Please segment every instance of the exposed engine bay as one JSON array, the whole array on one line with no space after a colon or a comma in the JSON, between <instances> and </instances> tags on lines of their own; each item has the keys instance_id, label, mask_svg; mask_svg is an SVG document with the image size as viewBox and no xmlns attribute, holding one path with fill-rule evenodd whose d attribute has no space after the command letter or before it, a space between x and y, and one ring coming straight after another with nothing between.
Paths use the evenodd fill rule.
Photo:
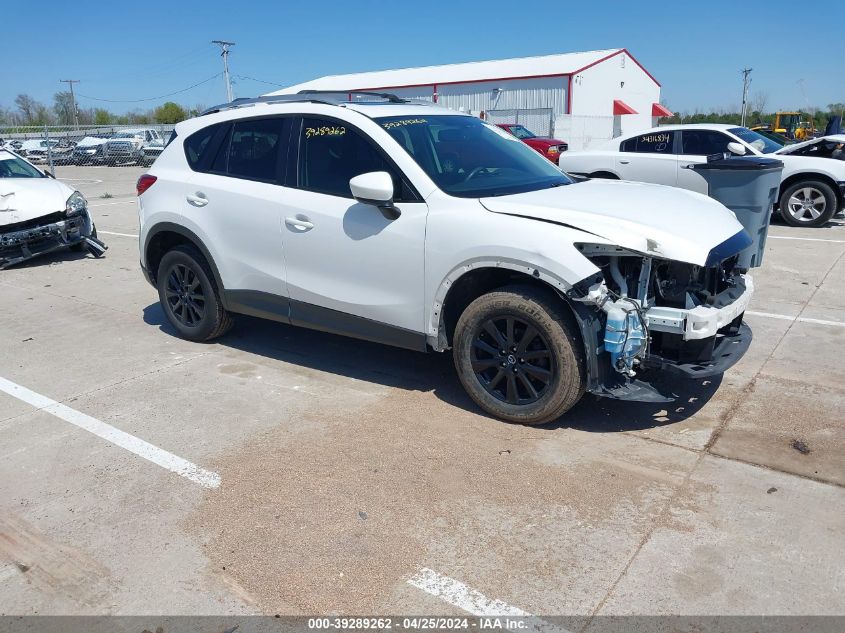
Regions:
<instances>
[{"instance_id":1,"label":"exposed engine bay","mask_svg":"<svg viewBox=\"0 0 845 633\"><path fill-rule=\"evenodd\" d=\"M668 369L692 376L707 376L724 371L741 357L751 340L750 329L741 322L753 290L753 283L746 271L738 268L736 254L707 267L645 256L617 247L579 243L578 249L599 268L601 273L574 287L569 294L572 300L591 306L599 312L601 327L598 343L609 356L609 363L619 382L625 383L642 371L652 368Z\"/></svg>"}]
</instances>

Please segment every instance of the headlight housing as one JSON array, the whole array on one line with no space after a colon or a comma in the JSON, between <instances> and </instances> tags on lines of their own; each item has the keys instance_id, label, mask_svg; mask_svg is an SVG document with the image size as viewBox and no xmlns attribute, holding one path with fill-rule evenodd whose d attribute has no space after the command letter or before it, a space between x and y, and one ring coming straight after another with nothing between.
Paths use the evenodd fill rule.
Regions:
<instances>
[{"instance_id":1,"label":"headlight housing","mask_svg":"<svg viewBox=\"0 0 845 633\"><path fill-rule=\"evenodd\" d=\"M74 191L66 202L66 207L65 211L68 216L77 214L87 210L87 199L78 191Z\"/></svg>"}]
</instances>

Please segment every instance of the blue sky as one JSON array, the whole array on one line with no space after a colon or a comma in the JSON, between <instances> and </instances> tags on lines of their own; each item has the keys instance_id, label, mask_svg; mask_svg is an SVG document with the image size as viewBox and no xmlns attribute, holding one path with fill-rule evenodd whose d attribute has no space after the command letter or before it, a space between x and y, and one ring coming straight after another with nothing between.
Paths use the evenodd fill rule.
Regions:
<instances>
[{"instance_id":1,"label":"blue sky","mask_svg":"<svg viewBox=\"0 0 845 633\"><path fill-rule=\"evenodd\" d=\"M213 38L236 41L230 57L236 96L252 96L274 89L273 84L288 85L328 74L621 47L627 48L663 84L663 99L676 111L738 106L741 98L741 67L753 67L751 90L768 94L768 109L795 108L845 101L845 38L816 30L837 2L792 1L742 2L707 1L591 2L512 0L385 2L358 0L307 2L291 0L96 2L88 0L7 3L2 10L4 34L9 37L0 69L0 106L11 107L16 94L24 92L50 104L53 93L66 87L58 79L81 79L75 87L81 107L103 106L117 112L156 106L166 99L134 103L124 102L164 95L206 80L223 69ZM168 98L187 105L210 105L226 100L222 79L217 78ZM108 104L88 97L123 101Z\"/></svg>"}]
</instances>

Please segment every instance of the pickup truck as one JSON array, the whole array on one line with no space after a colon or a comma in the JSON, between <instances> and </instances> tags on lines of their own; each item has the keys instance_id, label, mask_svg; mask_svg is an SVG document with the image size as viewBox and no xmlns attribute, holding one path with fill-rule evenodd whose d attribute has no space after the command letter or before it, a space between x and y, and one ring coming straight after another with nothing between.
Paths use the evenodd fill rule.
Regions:
<instances>
[{"instance_id":1,"label":"pickup truck","mask_svg":"<svg viewBox=\"0 0 845 633\"><path fill-rule=\"evenodd\" d=\"M121 163L135 163L139 165L150 165L158 156L164 148L164 141L158 131L152 128L124 129L111 137L104 145L102 160L107 164L113 165Z\"/></svg>"},{"instance_id":2,"label":"pickup truck","mask_svg":"<svg viewBox=\"0 0 845 633\"><path fill-rule=\"evenodd\" d=\"M552 162L557 165L562 152L567 151L569 145L565 142L551 137L542 137L538 136L523 126L518 124L498 124L499 127L507 131L518 138Z\"/></svg>"}]
</instances>

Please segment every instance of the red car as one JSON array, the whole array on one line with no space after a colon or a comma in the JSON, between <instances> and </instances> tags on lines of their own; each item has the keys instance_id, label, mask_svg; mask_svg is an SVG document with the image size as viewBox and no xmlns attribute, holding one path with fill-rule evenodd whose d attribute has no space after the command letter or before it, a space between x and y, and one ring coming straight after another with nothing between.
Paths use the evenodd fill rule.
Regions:
<instances>
[{"instance_id":1,"label":"red car","mask_svg":"<svg viewBox=\"0 0 845 633\"><path fill-rule=\"evenodd\" d=\"M560 154L568 149L568 143L554 138L537 136L522 125L516 124L498 124L498 126L512 134L534 149L555 164L557 164Z\"/></svg>"}]
</instances>

